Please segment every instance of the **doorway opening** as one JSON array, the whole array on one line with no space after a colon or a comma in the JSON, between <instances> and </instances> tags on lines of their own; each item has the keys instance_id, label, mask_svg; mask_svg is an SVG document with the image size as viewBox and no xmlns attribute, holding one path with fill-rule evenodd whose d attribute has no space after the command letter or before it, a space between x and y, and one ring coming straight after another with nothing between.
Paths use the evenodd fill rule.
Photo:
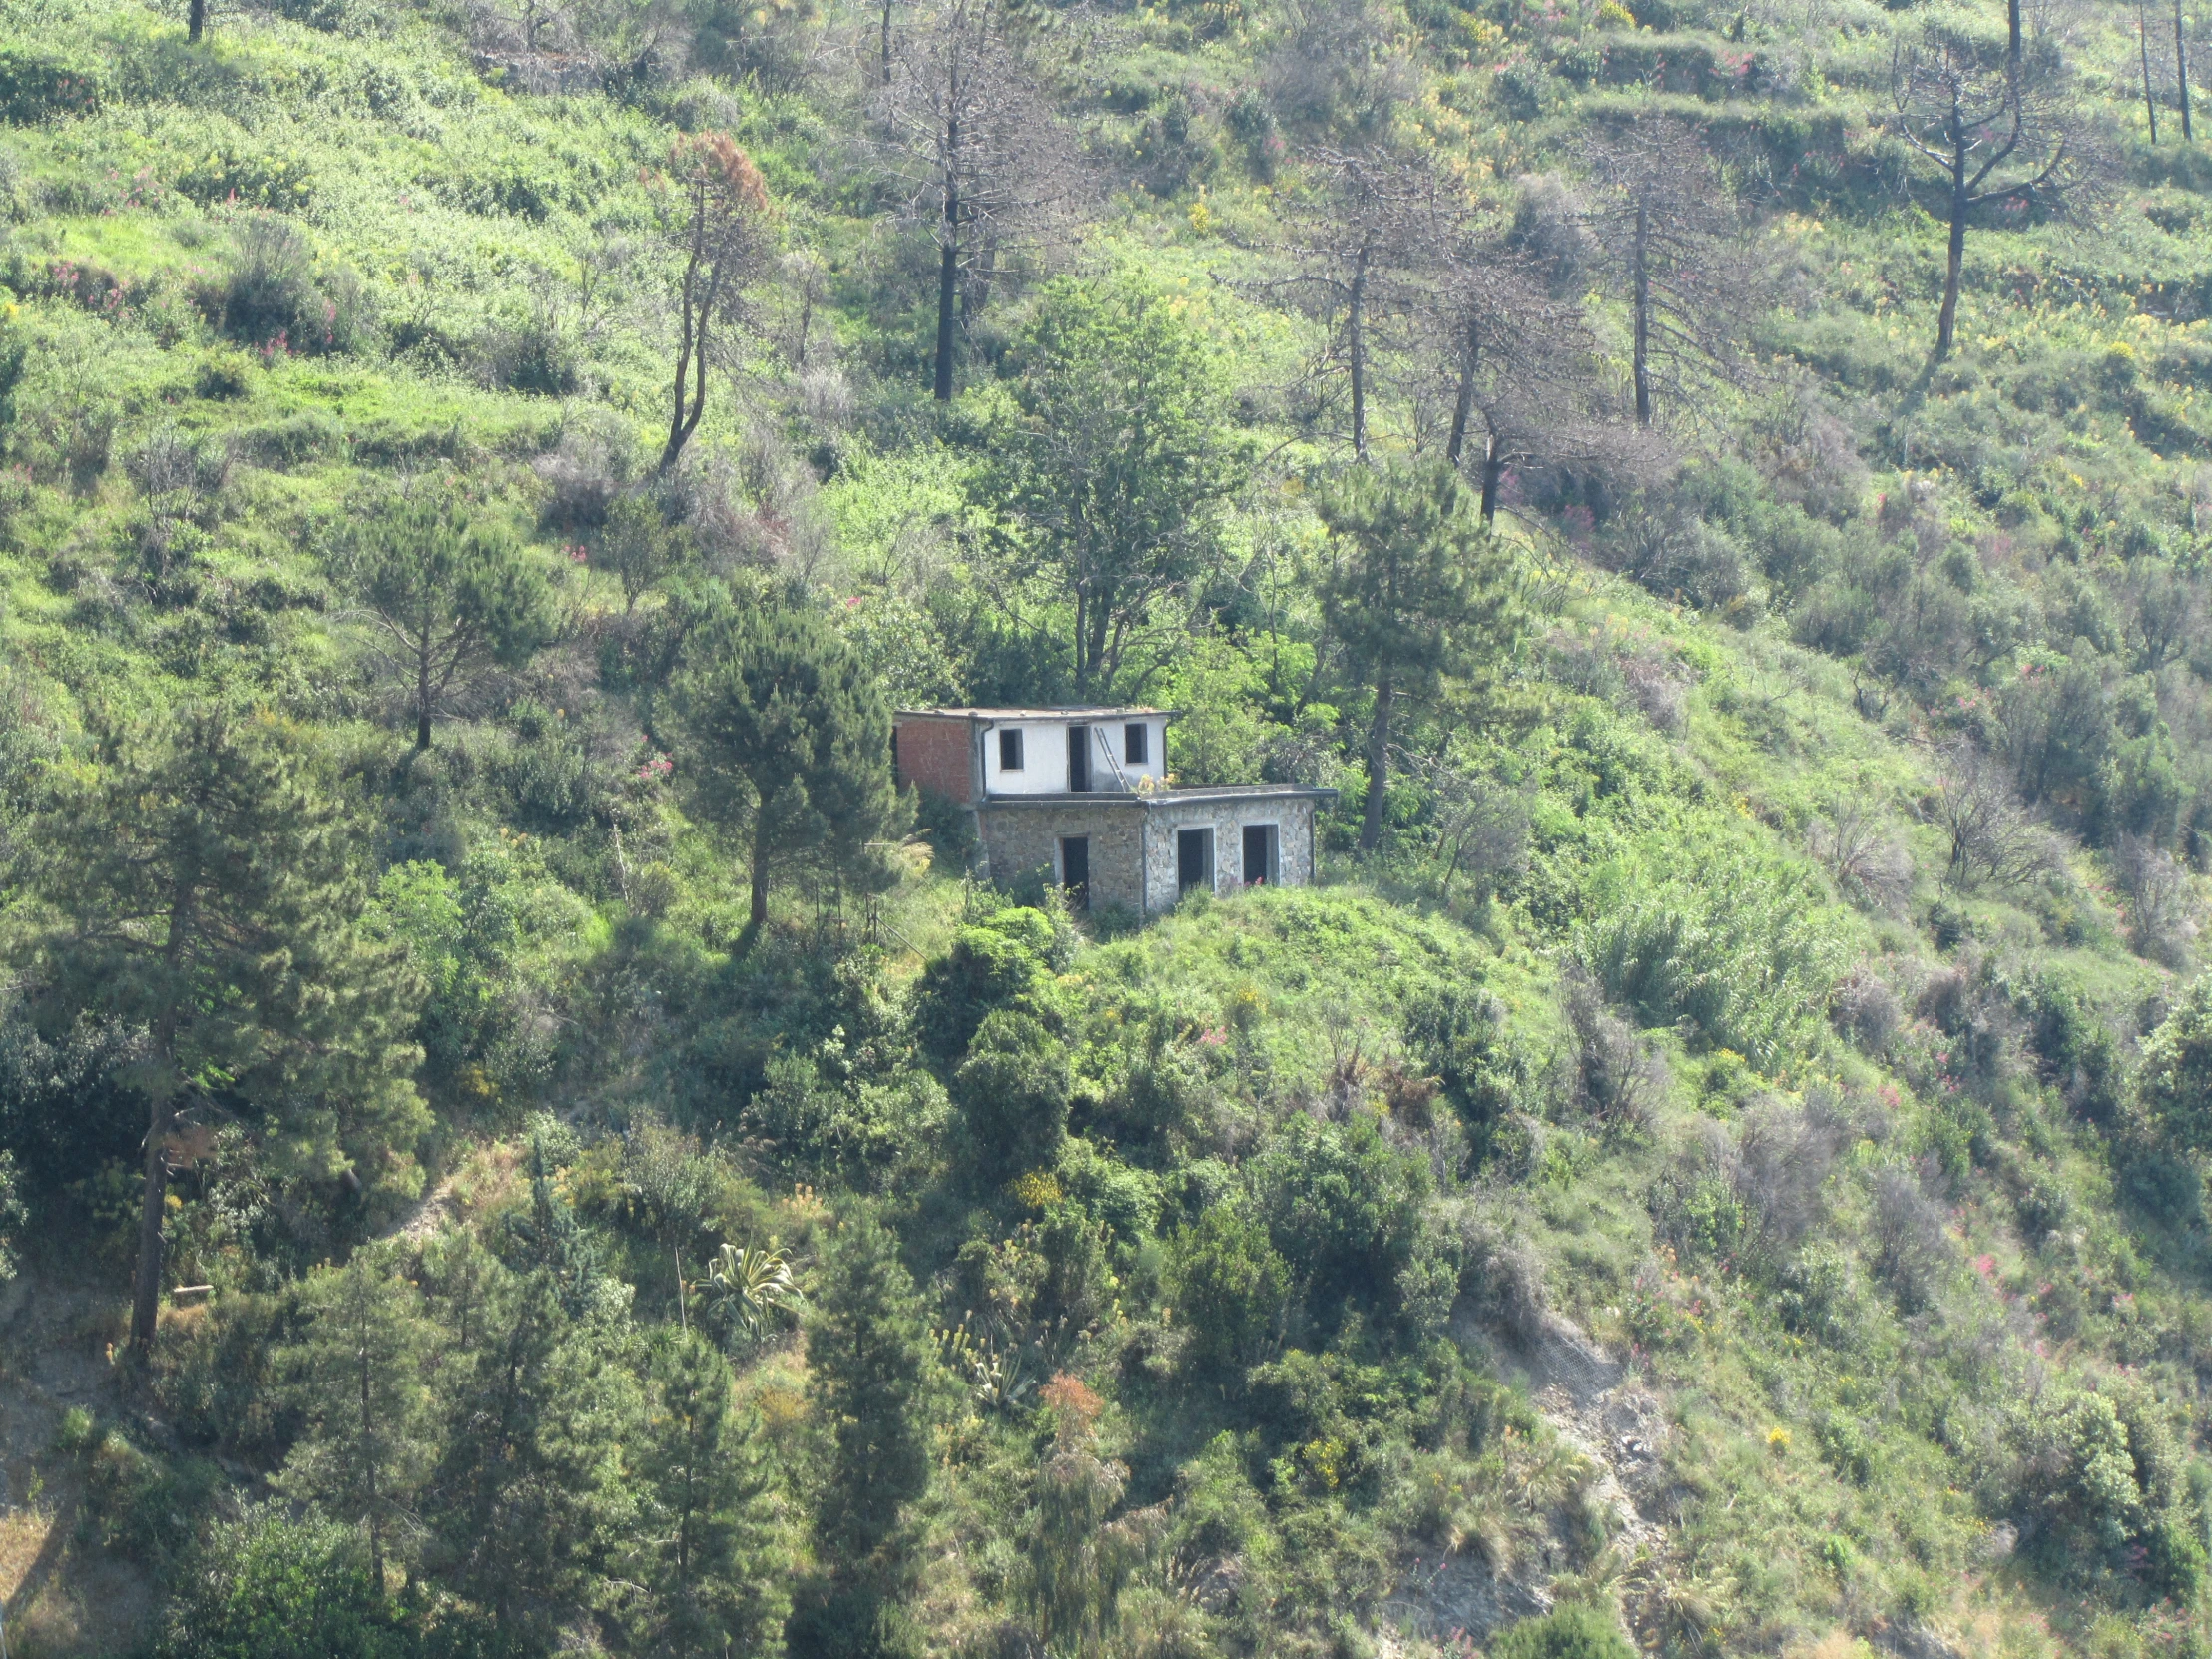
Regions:
<instances>
[{"instance_id":1,"label":"doorway opening","mask_svg":"<svg viewBox=\"0 0 2212 1659\"><path fill-rule=\"evenodd\" d=\"M1214 833L1211 829L1186 829L1178 831L1177 842L1178 895L1199 887L1213 889Z\"/></svg>"}]
</instances>

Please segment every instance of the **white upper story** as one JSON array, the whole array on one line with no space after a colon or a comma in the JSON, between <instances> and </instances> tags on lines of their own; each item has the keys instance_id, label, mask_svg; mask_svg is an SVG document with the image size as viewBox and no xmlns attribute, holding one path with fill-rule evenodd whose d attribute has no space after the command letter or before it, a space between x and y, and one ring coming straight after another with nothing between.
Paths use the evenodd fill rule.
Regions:
<instances>
[{"instance_id":1,"label":"white upper story","mask_svg":"<svg viewBox=\"0 0 2212 1659\"><path fill-rule=\"evenodd\" d=\"M979 725L983 787L986 796L1074 793L1128 793L1161 786L1165 780L1165 731L1169 710L1110 708L1073 710L977 711L986 717Z\"/></svg>"},{"instance_id":2,"label":"white upper story","mask_svg":"<svg viewBox=\"0 0 2212 1659\"><path fill-rule=\"evenodd\" d=\"M1075 794L1128 794L1161 789L1166 783L1165 734L1174 711L1142 707L1019 708L1011 709L960 708L899 711L894 744L902 782L912 781L962 801Z\"/></svg>"}]
</instances>

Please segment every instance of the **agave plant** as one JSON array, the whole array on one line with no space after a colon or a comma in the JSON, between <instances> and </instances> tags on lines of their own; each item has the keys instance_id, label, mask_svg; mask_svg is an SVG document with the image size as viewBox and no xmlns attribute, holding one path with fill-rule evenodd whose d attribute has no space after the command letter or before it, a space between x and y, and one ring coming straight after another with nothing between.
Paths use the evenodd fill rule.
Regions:
<instances>
[{"instance_id":1,"label":"agave plant","mask_svg":"<svg viewBox=\"0 0 2212 1659\"><path fill-rule=\"evenodd\" d=\"M712 1316L749 1340L757 1340L780 1314L797 1311L804 1301L794 1270L773 1235L764 1246L741 1248L725 1242L711 1261L705 1278L695 1283Z\"/></svg>"}]
</instances>

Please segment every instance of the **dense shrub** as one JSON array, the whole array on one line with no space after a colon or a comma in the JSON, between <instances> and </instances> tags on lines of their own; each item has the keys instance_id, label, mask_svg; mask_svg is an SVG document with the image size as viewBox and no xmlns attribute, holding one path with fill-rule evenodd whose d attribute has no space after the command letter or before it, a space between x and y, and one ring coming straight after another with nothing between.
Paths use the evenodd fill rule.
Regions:
<instances>
[{"instance_id":1,"label":"dense shrub","mask_svg":"<svg viewBox=\"0 0 2212 1659\"><path fill-rule=\"evenodd\" d=\"M967 1057L954 1076L953 1091L965 1126L969 1164L986 1182L1054 1166L1065 1138L1073 1089L1071 1062L1064 1044L1034 1016L1012 1008L999 1008L984 1017L967 1048Z\"/></svg>"},{"instance_id":2,"label":"dense shrub","mask_svg":"<svg viewBox=\"0 0 2212 1659\"><path fill-rule=\"evenodd\" d=\"M390 1622L384 1597L371 1582L365 1549L354 1530L325 1519L291 1520L274 1505L215 1526L171 1610L160 1650L163 1659L401 1659L413 1646Z\"/></svg>"},{"instance_id":3,"label":"dense shrub","mask_svg":"<svg viewBox=\"0 0 2212 1659\"><path fill-rule=\"evenodd\" d=\"M1636 1651L1621 1631L1616 1619L1588 1605L1570 1604L1538 1617L1525 1619L1505 1629L1492 1639L1486 1650L1492 1659L1631 1659Z\"/></svg>"}]
</instances>

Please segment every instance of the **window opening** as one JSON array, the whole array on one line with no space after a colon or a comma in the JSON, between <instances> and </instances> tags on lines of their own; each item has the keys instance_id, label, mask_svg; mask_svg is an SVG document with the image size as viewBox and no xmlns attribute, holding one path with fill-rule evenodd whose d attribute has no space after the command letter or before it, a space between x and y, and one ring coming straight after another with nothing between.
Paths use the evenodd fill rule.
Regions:
<instances>
[{"instance_id":1,"label":"window opening","mask_svg":"<svg viewBox=\"0 0 2212 1659\"><path fill-rule=\"evenodd\" d=\"M1017 729L1006 729L999 732L999 754L1000 766L1003 771L1019 771L1024 769L1023 744L1023 733Z\"/></svg>"}]
</instances>

